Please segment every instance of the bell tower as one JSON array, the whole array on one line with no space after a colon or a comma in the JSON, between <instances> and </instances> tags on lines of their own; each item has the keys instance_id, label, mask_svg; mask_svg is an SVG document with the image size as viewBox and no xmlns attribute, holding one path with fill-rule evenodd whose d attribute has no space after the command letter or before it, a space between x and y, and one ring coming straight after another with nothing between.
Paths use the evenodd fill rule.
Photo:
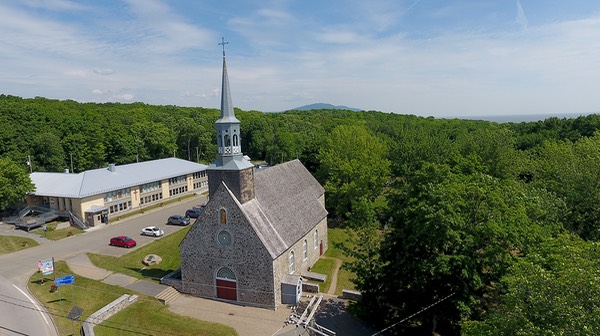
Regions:
<instances>
[{"instance_id":1,"label":"bell tower","mask_svg":"<svg viewBox=\"0 0 600 336\"><path fill-rule=\"evenodd\" d=\"M224 182L242 204L254 198L254 165L243 157L241 144L240 121L235 117L229 85L225 53L225 45L229 43L223 40L218 44L223 46L223 61L220 118L216 121L217 141L218 152L215 162L207 168L209 187L209 196L210 198L222 182Z\"/></svg>"}]
</instances>

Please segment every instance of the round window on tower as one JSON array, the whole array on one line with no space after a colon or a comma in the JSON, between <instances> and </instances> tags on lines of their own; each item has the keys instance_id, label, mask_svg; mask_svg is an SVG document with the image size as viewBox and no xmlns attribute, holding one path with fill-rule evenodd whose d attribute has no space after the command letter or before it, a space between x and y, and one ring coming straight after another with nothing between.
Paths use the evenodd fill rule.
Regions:
<instances>
[{"instance_id":1,"label":"round window on tower","mask_svg":"<svg viewBox=\"0 0 600 336\"><path fill-rule=\"evenodd\" d=\"M221 230L218 234L218 236L217 236L219 244L223 246L227 246L231 244L232 239L231 235L228 231L224 230Z\"/></svg>"}]
</instances>

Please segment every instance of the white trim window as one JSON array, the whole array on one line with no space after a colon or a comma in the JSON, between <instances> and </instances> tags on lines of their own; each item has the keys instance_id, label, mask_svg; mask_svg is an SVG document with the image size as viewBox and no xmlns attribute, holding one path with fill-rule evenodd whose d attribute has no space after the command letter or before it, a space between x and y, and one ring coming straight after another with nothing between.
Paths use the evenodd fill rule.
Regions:
<instances>
[{"instance_id":1,"label":"white trim window","mask_svg":"<svg viewBox=\"0 0 600 336\"><path fill-rule=\"evenodd\" d=\"M318 230L315 230L314 234L313 235L313 243L314 249L317 249L319 244L318 243Z\"/></svg>"},{"instance_id":2,"label":"white trim window","mask_svg":"<svg viewBox=\"0 0 600 336\"><path fill-rule=\"evenodd\" d=\"M308 258L308 252L307 241L308 240L304 239L303 244L303 259L305 262Z\"/></svg>"},{"instance_id":3,"label":"white trim window","mask_svg":"<svg viewBox=\"0 0 600 336\"><path fill-rule=\"evenodd\" d=\"M291 251L288 257L289 266L288 267L288 273L291 274L295 272L295 258L294 251Z\"/></svg>"}]
</instances>

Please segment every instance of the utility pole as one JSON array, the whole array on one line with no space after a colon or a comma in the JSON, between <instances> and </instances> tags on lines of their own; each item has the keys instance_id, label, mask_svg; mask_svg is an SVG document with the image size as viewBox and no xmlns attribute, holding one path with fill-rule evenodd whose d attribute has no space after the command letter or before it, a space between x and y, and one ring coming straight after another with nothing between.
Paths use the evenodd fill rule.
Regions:
<instances>
[{"instance_id":1,"label":"utility pole","mask_svg":"<svg viewBox=\"0 0 600 336\"><path fill-rule=\"evenodd\" d=\"M195 147L196 151L196 160L198 164L199 162L199 147L197 146Z\"/></svg>"},{"instance_id":2,"label":"utility pole","mask_svg":"<svg viewBox=\"0 0 600 336\"><path fill-rule=\"evenodd\" d=\"M73 164L72 152L68 153L70 154L70 159L71 173L74 173Z\"/></svg>"},{"instance_id":3,"label":"utility pole","mask_svg":"<svg viewBox=\"0 0 600 336\"><path fill-rule=\"evenodd\" d=\"M28 159L27 164L28 165L30 169L30 173L32 173L32 164L30 155L28 155Z\"/></svg>"}]
</instances>

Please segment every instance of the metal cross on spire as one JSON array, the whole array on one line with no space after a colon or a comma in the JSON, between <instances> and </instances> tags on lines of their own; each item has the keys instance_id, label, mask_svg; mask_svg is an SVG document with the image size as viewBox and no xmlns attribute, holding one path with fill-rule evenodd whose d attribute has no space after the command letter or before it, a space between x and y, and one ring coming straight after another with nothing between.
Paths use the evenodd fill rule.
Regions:
<instances>
[{"instance_id":1,"label":"metal cross on spire","mask_svg":"<svg viewBox=\"0 0 600 336\"><path fill-rule=\"evenodd\" d=\"M218 45L222 45L223 49L223 57L225 57L225 45L229 43L229 42L224 41L224 37L222 37L222 42L218 43Z\"/></svg>"}]
</instances>

